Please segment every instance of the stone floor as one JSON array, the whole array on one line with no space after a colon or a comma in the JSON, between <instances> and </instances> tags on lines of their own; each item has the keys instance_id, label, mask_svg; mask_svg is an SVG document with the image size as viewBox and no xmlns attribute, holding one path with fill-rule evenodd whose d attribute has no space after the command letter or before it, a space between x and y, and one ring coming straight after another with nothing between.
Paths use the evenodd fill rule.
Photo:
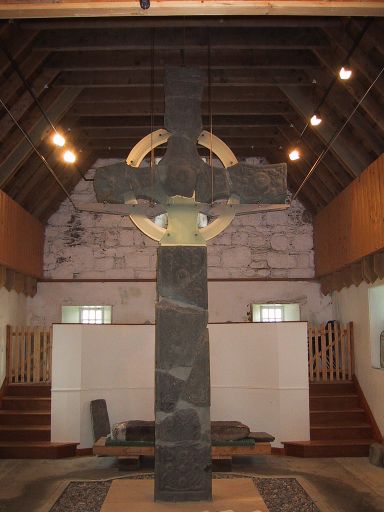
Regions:
<instances>
[{"instance_id":1,"label":"stone floor","mask_svg":"<svg viewBox=\"0 0 384 512\"><path fill-rule=\"evenodd\" d=\"M366 458L306 459L272 456L239 459L233 466L233 471L237 473L245 473L250 475L276 477L288 476L297 478L322 512L384 512L384 470L371 465ZM0 512L48 512L69 481L104 479L124 476L124 472L118 470L115 458L82 457L73 459L51 460L0 460Z\"/></svg>"}]
</instances>

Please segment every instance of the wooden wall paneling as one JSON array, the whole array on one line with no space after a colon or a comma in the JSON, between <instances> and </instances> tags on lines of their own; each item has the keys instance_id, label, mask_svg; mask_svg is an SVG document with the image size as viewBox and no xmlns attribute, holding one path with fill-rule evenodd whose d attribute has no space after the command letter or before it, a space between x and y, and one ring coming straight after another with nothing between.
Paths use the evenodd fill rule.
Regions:
<instances>
[{"instance_id":1,"label":"wooden wall paneling","mask_svg":"<svg viewBox=\"0 0 384 512\"><path fill-rule=\"evenodd\" d=\"M22 208L4 193L0 190L0 265L24 274L36 277L42 277L43 271L43 255L44 229L41 223Z\"/></svg>"},{"instance_id":2,"label":"wooden wall paneling","mask_svg":"<svg viewBox=\"0 0 384 512\"><path fill-rule=\"evenodd\" d=\"M355 180L315 217L314 224L315 261L317 276L327 275L384 249L384 217L383 213L384 181L384 154L375 161ZM372 278L370 267L365 261L364 273L368 280Z\"/></svg>"}]
</instances>

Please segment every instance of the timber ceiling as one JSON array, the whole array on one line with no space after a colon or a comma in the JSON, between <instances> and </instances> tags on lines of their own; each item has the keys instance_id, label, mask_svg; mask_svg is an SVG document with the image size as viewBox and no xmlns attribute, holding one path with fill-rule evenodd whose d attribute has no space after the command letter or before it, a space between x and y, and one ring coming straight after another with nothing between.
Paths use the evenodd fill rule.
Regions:
<instances>
[{"instance_id":1,"label":"timber ceiling","mask_svg":"<svg viewBox=\"0 0 384 512\"><path fill-rule=\"evenodd\" d=\"M83 173L99 158L125 157L134 144L152 129L163 127L164 104L162 83L165 65L192 65L207 69L210 61L211 99L209 104L208 81L205 90L203 108L204 128L209 130L211 108L213 132L224 140L239 158L263 156L272 162L288 161L287 150L296 143L306 124L362 30L370 23L350 60L355 73L349 82L336 81L321 109L323 122L318 128L308 127L300 139L303 159L287 165L290 191L295 192L310 168L336 131L341 127L379 72L384 62L384 24L382 18L296 17L258 16L254 17L144 18L40 19L3 22L0 26L0 37L34 91L54 125L65 132L79 155L77 166ZM314 213L327 204L384 151L383 89L384 81L381 76L299 194L299 198ZM0 113L0 188L44 223L66 196L3 109ZM82 178L76 170L60 161L61 150L54 149L48 140L52 131L4 53L0 50L0 96L37 145L68 191ZM151 106L151 90L153 94L153 110Z\"/></svg>"}]
</instances>

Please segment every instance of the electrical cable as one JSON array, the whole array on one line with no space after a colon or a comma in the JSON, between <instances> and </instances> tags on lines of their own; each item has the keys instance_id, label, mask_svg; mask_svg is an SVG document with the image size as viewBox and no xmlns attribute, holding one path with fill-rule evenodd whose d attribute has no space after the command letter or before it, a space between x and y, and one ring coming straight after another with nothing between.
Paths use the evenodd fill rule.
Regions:
<instances>
[{"instance_id":1,"label":"electrical cable","mask_svg":"<svg viewBox=\"0 0 384 512\"><path fill-rule=\"evenodd\" d=\"M61 182L52 168L46 159L38 149L27 132L23 128L0 97L0 102L2 106L10 117L14 123L21 132L33 149L38 156L42 161L57 183L63 191L73 207L77 210L76 206L71 198L69 193Z\"/></svg>"},{"instance_id":2,"label":"electrical cable","mask_svg":"<svg viewBox=\"0 0 384 512\"><path fill-rule=\"evenodd\" d=\"M327 153L331 148L333 144L345 127L353 116L361 104L372 88L378 80L384 71L384 66L377 76L368 88L355 107L351 113L343 124L340 129L336 131L318 157L305 177L298 189L292 197L291 202L295 199L305 184L309 179L315 170L318 165Z\"/></svg>"}]
</instances>

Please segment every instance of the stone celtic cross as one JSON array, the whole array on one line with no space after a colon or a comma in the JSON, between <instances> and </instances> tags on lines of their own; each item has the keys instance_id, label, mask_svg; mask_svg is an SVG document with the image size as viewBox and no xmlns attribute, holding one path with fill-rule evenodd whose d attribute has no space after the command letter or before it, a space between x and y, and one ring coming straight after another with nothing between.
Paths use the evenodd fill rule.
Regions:
<instances>
[{"instance_id":1,"label":"stone celtic cross","mask_svg":"<svg viewBox=\"0 0 384 512\"><path fill-rule=\"evenodd\" d=\"M198 229L198 212L216 215L212 203L217 200L233 200L224 208L245 212L251 204L253 209L270 204L284 209L287 196L285 164L252 166L234 163L226 168L212 168L204 162L198 154L197 141L202 131L200 107L204 78L200 70L185 68L171 68L166 71L165 86L165 126L169 137L165 155L154 169L135 167L124 162L97 169L94 185L99 207L82 205L85 210L122 214L122 209L111 209L109 203L129 205L125 213L134 214L134 205L138 199L150 200L159 210L168 212L168 225L162 232L158 249L155 360L155 501L202 501L211 499L210 367L209 360L207 272L207 251L204 230Z\"/></svg>"}]
</instances>

